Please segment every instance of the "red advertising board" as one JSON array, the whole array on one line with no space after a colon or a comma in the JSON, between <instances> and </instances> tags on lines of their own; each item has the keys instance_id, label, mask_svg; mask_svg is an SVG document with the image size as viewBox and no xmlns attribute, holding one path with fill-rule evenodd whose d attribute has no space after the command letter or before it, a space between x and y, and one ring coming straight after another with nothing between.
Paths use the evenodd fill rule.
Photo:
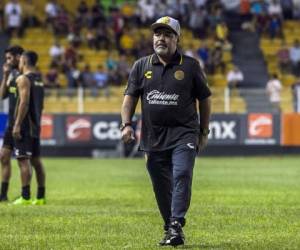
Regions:
<instances>
[{"instance_id":1,"label":"red advertising board","mask_svg":"<svg viewBox=\"0 0 300 250\"><path fill-rule=\"evenodd\" d=\"M77 142L86 142L91 140L91 134L92 136L91 130L92 126L91 121L91 117L89 116L68 116L66 119L66 136L68 141Z\"/></svg>"},{"instance_id":2,"label":"red advertising board","mask_svg":"<svg viewBox=\"0 0 300 250\"><path fill-rule=\"evenodd\" d=\"M43 115L41 121L41 139L44 140L52 139L53 138L54 124L54 119L53 115Z\"/></svg>"},{"instance_id":3,"label":"red advertising board","mask_svg":"<svg viewBox=\"0 0 300 250\"><path fill-rule=\"evenodd\" d=\"M282 145L289 146L300 146L300 115L298 114L290 113L292 114L283 114L282 117Z\"/></svg>"}]
</instances>

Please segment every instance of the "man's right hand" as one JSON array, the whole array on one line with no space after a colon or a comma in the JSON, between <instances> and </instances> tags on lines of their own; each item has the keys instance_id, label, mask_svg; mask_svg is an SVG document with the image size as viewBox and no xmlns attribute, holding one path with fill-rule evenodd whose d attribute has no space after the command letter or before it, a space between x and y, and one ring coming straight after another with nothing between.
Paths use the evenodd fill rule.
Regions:
<instances>
[{"instance_id":1,"label":"man's right hand","mask_svg":"<svg viewBox=\"0 0 300 250\"><path fill-rule=\"evenodd\" d=\"M3 66L3 75L7 77L9 74L11 70L11 67L6 63L4 63Z\"/></svg>"},{"instance_id":2,"label":"man's right hand","mask_svg":"<svg viewBox=\"0 0 300 250\"><path fill-rule=\"evenodd\" d=\"M123 130L121 134L122 135L122 139L124 143L130 143L134 141L135 139L134 135L134 131L132 127L130 126L126 126Z\"/></svg>"}]
</instances>

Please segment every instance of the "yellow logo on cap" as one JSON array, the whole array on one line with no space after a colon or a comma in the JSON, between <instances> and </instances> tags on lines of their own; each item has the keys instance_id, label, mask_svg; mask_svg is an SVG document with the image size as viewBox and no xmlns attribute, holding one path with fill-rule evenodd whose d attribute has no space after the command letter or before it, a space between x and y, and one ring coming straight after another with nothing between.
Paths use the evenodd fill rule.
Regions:
<instances>
[{"instance_id":1,"label":"yellow logo on cap","mask_svg":"<svg viewBox=\"0 0 300 250\"><path fill-rule=\"evenodd\" d=\"M178 80L183 80L184 78L184 72L182 70L178 70L174 73L174 77Z\"/></svg>"},{"instance_id":2,"label":"yellow logo on cap","mask_svg":"<svg viewBox=\"0 0 300 250\"><path fill-rule=\"evenodd\" d=\"M144 75L147 79L151 79L152 77L152 71L147 71Z\"/></svg>"},{"instance_id":3,"label":"yellow logo on cap","mask_svg":"<svg viewBox=\"0 0 300 250\"><path fill-rule=\"evenodd\" d=\"M160 23L168 24L170 22L170 18L167 16L163 17L162 17L160 21Z\"/></svg>"}]
</instances>

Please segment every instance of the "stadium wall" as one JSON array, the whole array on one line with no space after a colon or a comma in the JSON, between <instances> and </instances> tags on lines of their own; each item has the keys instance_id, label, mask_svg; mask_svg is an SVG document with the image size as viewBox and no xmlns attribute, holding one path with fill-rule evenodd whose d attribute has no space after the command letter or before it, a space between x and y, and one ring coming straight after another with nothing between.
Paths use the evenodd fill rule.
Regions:
<instances>
[{"instance_id":1,"label":"stadium wall","mask_svg":"<svg viewBox=\"0 0 300 250\"><path fill-rule=\"evenodd\" d=\"M210 124L209 147L201 154L208 155L254 155L277 154L300 154L300 114L293 114L250 113L248 114L213 114ZM120 142L121 134L119 130L120 118L119 114L104 114L94 115L86 114L82 115L74 114L44 114L42 120L41 142L43 154L47 156L73 156L118 157L122 156L122 143ZM0 114L0 137L2 139L7 118L6 114ZM137 128L135 137L139 138L139 129Z\"/></svg>"}]
</instances>

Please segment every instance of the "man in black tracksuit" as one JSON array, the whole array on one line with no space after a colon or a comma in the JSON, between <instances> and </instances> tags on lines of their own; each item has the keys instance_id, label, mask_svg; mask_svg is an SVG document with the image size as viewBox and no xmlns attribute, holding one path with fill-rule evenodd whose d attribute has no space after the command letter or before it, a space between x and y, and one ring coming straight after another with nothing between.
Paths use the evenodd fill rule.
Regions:
<instances>
[{"instance_id":1,"label":"man in black tracksuit","mask_svg":"<svg viewBox=\"0 0 300 250\"><path fill-rule=\"evenodd\" d=\"M185 216L190 204L193 167L198 148L202 149L207 143L210 108L210 97L211 93L207 85L207 81L198 61L179 52L177 48L180 34L180 26L178 21L170 17L161 17L151 27L154 32L153 39L154 54L142 58L135 62L129 77L122 108L122 124L121 129L123 142L130 142L135 138L131 125L131 121L139 98L141 98L142 112L142 127L140 149L146 152L147 160L147 166L152 182L159 209L164 221L165 236L159 245L177 245L184 244L184 236L182 228L185 224ZM196 105L197 99L199 103L200 117L200 126Z\"/></svg>"}]
</instances>

